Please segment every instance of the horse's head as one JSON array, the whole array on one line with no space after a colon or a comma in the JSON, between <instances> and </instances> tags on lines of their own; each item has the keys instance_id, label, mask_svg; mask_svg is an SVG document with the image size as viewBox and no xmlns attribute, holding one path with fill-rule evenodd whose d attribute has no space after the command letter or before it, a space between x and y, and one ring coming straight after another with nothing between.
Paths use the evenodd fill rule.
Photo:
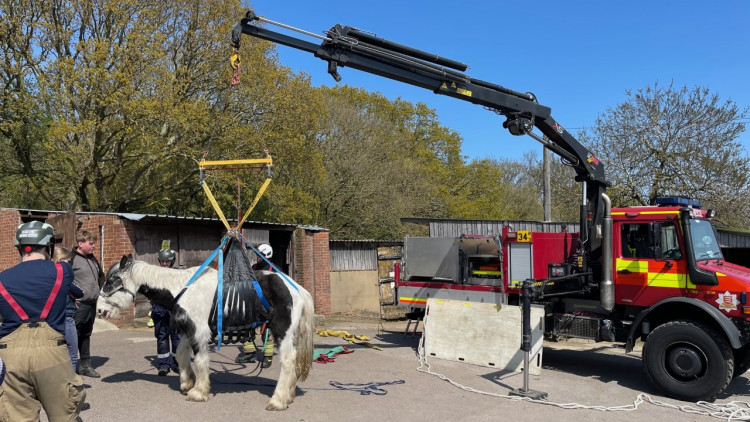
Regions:
<instances>
[{"instance_id":1,"label":"horse's head","mask_svg":"<svg viewBox=\"0 0 750 422\"><path fill-rule=\"evenodd\" d=\"M101 316L107 318L116 318L119 314L120 310L128 308L134 300L137 287L130 277L130 271L133 265L132 255L122 257L121 261L116 263L111 266L107 273L106 280L101 289L99 298L97 304L97 313Z\"/></svg>"}]
</instances>

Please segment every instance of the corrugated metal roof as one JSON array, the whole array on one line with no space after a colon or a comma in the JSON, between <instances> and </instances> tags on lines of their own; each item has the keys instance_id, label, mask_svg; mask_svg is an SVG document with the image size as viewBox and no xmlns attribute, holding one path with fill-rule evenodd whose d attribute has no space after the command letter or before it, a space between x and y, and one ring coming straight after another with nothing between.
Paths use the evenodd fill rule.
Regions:
<instances>
[{"instance_id":1,"label":"corrugated metal roof","mask_svg":"<svg viewBox=\"0 0 750 422\"><path fill-rule=\"evenodd\" d=\"M578 223L528 221L522 220L517 221L505 220L501 221L493 220L473 220L407 217L400 220L404 222L428 225L431 237L458 237L464 234L478 234L491 235L500 234L503 226L509 225L516 230L524 230L548 232L559 232L564 227L573 232L579 232ZM720 247L727 248L750 248L750 230L723 227L717 228L718 240Z\"/></svg>"},{"instance_id":2,"label":"corrugated metal roof","mask_svg":"<svg viewBox=\"0 0 750 422\"><path fill-rule=\"evenodd\" d=\"M579 232L579 223L561 222L546 222L523 220L493 220L422 218L402 218L401 221L419 224L425 224L429 226L429 237L459 237L463 235L500 235L504 226L509 226L514 230L526 230L538 232L560 232L566 229L571 232Z\"/></svg>"},{"instance_id":3,"label":"corrugated metal roof","mask_svg":"<svg viewBox=\"0 0 750 422\"><path fill-rule=\"evenodd\" d=\"M222 222L218 217L201 217L179 216L152 214L126 213L100 212L93 212L75 211L79 215L114 215L127 220L136 221L178 220ZM329 229L313 225L307 225L258 221L245 221L244 225L258 225L282 227L292 229L300 227L310 231L326 231ZM64 214L68 211L50 210L43 210L27 209L7 207L0 207L2 209L15 210L24 213ZM238 219L228 219L229 222L238 222Z\"/></svg>"},{"instance_id":4,"label":"corrugated metal roof","mask_svg":"<svg viewBox=\"0 0 750 422\"><path fill-rule=\"evenodd\" d=\"M382 246L399 246L403 244L403 240L386 240L364 239L340 239L336 240L329 240L329 244L333 247L338 246L344 247L361 244L363 245Z\"/></svg>"}]
</instances>

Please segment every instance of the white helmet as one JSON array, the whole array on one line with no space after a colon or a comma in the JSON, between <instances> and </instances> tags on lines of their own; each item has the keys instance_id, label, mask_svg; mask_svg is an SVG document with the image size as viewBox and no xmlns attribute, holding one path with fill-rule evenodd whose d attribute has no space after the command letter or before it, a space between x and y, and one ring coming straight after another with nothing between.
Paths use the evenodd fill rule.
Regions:
<instances>
[{"instance_id":1,"label":"white helmet","mask_svg":"<svg viewBox=\"0 0 750 422\"><path fill-rule=\"evenodd\" d=\"M258 251L266 258L270 259L273 255L273 251L272 247L268 244L263 243L265 244L261 244L258 248Z\"/></svg>"}]
</instances>

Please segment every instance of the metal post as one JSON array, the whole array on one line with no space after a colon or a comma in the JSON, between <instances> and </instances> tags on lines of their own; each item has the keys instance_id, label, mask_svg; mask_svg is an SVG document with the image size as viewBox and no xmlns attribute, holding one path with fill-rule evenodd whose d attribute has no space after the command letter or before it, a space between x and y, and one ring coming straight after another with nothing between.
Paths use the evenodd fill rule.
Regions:
<instances>
[{"instance_id":1,"label":"metal post","mask_svg":"<svg viewBox=\"0 0 750 422\"><path fill-rule=\"evenodd\" d=\"M531 333L531 301L533 293L532 288L534 281L533 279L526 279L522 285L522 340L521 349L524 353L523 384L523 388L510 391L510 395L522 396L534 399L543 399L547 397L547 393L529 389L529 372L531 345L532 336Z\"/></svg>"},{"instance_id":2,"label":"metal post","mask_svg":"<svg viewBox=\"0 0 750 422\"><path fill-rule=\"evenodd\" d=\"M552 221L551 214L551 170L550 153L548 148L544 147L543 150L543 203L544 221L548 222ZM546 136L543 138L547 139Z\"/></svg>"}]
</instances>

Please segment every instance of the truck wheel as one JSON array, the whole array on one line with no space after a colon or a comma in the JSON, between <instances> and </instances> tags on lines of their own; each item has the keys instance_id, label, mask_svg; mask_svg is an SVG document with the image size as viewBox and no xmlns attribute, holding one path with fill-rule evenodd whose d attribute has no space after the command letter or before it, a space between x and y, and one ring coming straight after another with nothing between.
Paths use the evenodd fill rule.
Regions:
<instances>
[{"instance_id":1,"label":"truck wheel","mask_svg":"<svg viewBox=\"0 0 750 422\"><path fill-rule=\"evenodd\" d=\"M681 400L690 401L711 400L725 389L731 380L734 372L734 356L728 342L711 327L696 321L674 321L659 326L650 333L643 349L643 362L645 371L652 382L669 396Z\"/></svg>"},{"instance_id":2,"label":"truck wheel","mask_svg":"<svg viewBox=\"0 0 750 422\"><path fill-rule=\"evenodd\" d=\"M733 379L741 375L742 375L750 369L750 346L747 345L734 351L734 358L735 366L734 370Z\"/></svg>"}]
</instances>

